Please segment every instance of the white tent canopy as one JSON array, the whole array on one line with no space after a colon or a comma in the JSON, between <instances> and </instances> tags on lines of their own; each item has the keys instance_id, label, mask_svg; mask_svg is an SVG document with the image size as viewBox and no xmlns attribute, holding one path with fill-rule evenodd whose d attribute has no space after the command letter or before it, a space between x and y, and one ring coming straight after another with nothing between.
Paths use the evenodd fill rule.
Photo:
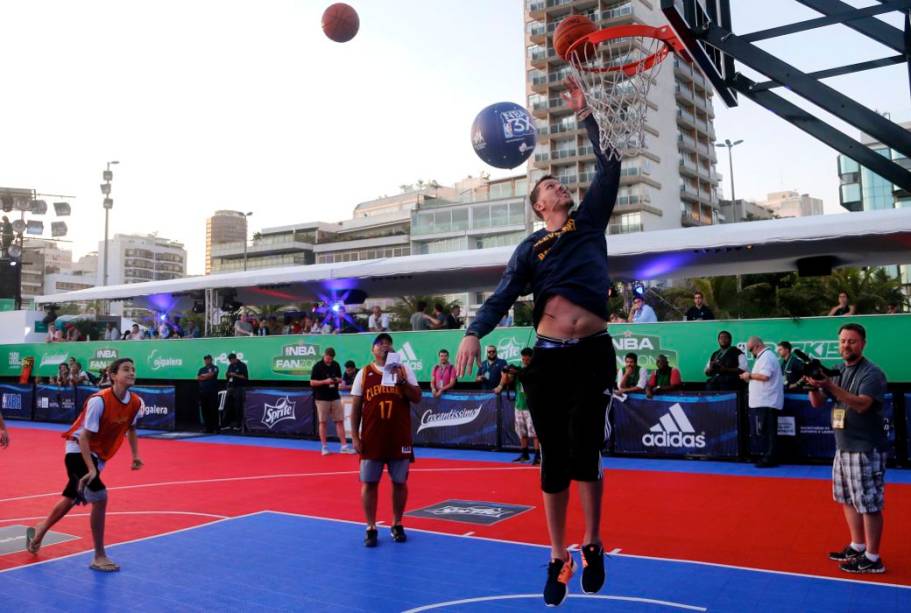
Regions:
<instances>
[{"instance_id":1,"label":"white tent canopy","mask_svg":"<svg viewBox=\"0 0 911 613\"><path fill-rule=\"evenodd\" d=\"M873 266L911 263L911 208L868 212L760 221L608 236L610 274L617 280L643 280L793 271L808 258L821 258L833 266ZM160 311L188 307L196 300L203 300L206 290L216 290L220 296L228 295L246 305L290 303L324 299L342 294L345 290L358 289L375 298L405 295L453 293L489 289L496 285L514 248L503 247L364 261L277 268L93 288L39 297L35 302L42 303L130 299Z\"/></svg>"}]
</instances>

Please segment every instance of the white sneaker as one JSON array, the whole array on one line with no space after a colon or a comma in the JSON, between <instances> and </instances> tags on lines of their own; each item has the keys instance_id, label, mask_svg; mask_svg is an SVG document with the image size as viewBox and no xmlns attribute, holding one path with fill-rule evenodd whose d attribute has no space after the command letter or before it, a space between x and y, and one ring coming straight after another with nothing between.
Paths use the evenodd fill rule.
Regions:
<instances>
[{"instance_id":1,"label":"white sneaker","mask_svg":"<svg viewBox=\"0 0 911 613\"><path fill-rule=\"evenodd\" d=\"M354 448L350 445L346 444L341 446L340 451L341 454L355 454L356 452Z\"/></svg>"},{"instance_id":2,"label":"white sneaker","mask_svg":"<svg viewBox=\"0 0 911 613\"><path fill-rule=\"evenodd\" d=\"M321 455L324 456L330 455L330 451L328 447L329 446L323 445L321 451Z\"/></svg>"}]
</instances>

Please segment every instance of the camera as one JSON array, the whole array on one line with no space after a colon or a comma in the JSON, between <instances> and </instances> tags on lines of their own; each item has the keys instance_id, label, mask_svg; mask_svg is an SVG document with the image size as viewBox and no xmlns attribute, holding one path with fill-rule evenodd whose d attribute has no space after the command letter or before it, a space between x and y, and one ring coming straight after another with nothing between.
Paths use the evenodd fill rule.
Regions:
<instances>
[{"instance_id":1,"label":"camera","mask_svg":"<svg viewBox=\"0 0 911 613\"><path fill-rule=\"evenodd\" d=\"M793 353L801 360L805 363L804 368L804 374L811 379L819 380L831 377L839 376L842 373L836 369L831 369L823 365L819 359L812 358L802 351L798 349L793 349Z\"/></svg>"}]
</instances>

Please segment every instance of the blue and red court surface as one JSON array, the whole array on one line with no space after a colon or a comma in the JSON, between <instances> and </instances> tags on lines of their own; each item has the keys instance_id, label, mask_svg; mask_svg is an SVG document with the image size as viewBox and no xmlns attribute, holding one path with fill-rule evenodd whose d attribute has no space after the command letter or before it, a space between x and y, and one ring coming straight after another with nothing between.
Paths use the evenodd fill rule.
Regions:
<instances>
[{"instance_id":1,"label":"blue and red court surface","mask_svg":"<svg viewBox=\"0 0 911 613\"><path fill-rule=\"evenodd\" d=\"M140 472L129 471L129 452L125 447L103 472L110 492L106 538L110 555L123 569L115 574L90 572L91 540L86 507L78 507L53 530L75 538L44 547L36 557L24 552L24 537L17 550L0 556L0 603L3 610L149 610L464 611L521 610L544 607L540 595L549 553L536 467L508 463L513 454L420 449L410 477L410 511L453 500L532 508L489 524L425 517L406 517L409 542L395 545L383 529L378 549L364 549L356 456L321 456L314 442L214 436L182 440L141 439L140 452L146 465ZM764 471L739 463L606 459L604 531L608 580L600 595L584 596L574 578L566 611L908 611L911 605L911 483L909 471L891 470L887 473L885 541L882 552L887 574L858 577L842 573L825 555L848 540L840 510L831 500L827 466L787 467ZM32 525L56 503L65 480L59 426L11 423L12 446L0 454L0 529ZM577 542L582 533L581 517L574 503L568 535ZM384 480L380 495L380 518L389 524L389 488Z\"/></svg>"}]
</instances>

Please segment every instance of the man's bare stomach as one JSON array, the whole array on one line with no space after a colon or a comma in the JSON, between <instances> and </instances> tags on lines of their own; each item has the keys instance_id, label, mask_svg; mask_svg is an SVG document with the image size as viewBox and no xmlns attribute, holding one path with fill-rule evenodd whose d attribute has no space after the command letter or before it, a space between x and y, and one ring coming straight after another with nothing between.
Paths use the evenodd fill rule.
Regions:
<instances>
[{"instance_id":1,"label":"man's bare stomach","mask_svg":"<svg viewBox=\"0 0 911 613\"><path fill-rule=\"evenodd\" d=\"M558 339L582 338L602 331L607 328L607 321L561 296L554 295L548 298L536 331L540 335Z\"/></svg>"}]
</instances>

